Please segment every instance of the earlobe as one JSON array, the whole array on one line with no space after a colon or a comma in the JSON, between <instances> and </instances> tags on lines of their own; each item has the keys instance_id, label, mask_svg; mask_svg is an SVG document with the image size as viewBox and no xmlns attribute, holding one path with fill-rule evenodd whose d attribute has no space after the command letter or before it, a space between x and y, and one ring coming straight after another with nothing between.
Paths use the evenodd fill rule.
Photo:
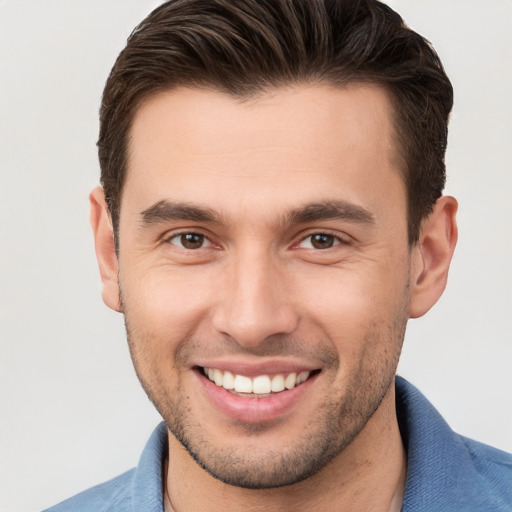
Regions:
<instances>
[{"instance_id":1,"label":"earlobe","mask_svg":"<svg viewBox=\"0 0 512 512\"><path fill-rule=\"evenodd\" d=\"M102 282L102 298L106 305L115 311L120 312L121 308L119 300L118 260L115 248L115 243L113 229L110 214L106 203L103 188L97 187L91 193L89 197L90 203L90 220L94 235L96 255Z\"/></svg>"},{"instance_id":2,"label":"earlobe","mask_svg":"<svg viewBox=\"0 0 512 512\"><path fill-rule=\"evenodd\" d=\"M449 267L457 240L456 214L458 205L454 197L442 196L436 203L432 212L422 223L419 241L413 249L411 273L411 296L409 308L409 318L416 318L422 316L435 304L442 294L446 286Z\"/></svg>"}]
</instances>

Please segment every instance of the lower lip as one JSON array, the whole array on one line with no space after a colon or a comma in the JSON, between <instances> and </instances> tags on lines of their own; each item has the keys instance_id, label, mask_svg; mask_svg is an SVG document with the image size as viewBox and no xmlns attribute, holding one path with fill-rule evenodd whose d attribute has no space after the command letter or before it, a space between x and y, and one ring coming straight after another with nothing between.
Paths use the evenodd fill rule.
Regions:
<instances>
[{"instance_id":1,"label":"lower lip","mask_svg":"<svg viewBox=\"0 0 512 512\"><path fill-rule=\"evenodd\" d=\"M311 376L304 382L290 390L285 390L267 397L260 398L256 397L245 397L234 394L210 381L201 371L197 371L198 378L207 396L215 408L225 415L235 420L251 423L259 423L266 422L278 419L290 411L311 386L319 375L316 373Z\"/></svg>"}]
</instances>

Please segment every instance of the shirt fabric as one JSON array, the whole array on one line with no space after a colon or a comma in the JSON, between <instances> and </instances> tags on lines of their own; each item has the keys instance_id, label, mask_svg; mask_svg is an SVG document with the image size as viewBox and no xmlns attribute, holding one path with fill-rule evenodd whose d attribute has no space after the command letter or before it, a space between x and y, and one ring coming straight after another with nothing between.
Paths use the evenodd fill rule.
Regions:
<instances>
[{"instance_id":1,"label":"shirt fabric","mask_svg":"<svg viewBox=\"0 0 512 512\"><path fill-rule=\"evenodd\" d=\"M512 512L512 455L454 433L436 410L418 390L404 379L396 377L397 415L402 438L407 451L408 465L402 512ZM83 492L45 511L51 512L164 512L163 497L163 465L167 455L167 432L165 424L161 423L152 434L143 452L137 467L111 480Z\"/></svg>"}]
</instances>

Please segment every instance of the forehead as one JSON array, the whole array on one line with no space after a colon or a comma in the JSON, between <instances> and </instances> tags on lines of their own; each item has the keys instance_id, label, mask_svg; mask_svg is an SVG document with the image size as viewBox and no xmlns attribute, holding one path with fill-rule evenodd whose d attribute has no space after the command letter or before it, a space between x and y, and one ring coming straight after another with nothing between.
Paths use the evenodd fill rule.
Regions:
<instances>
[{"instance_id":1,"label":"forehead","mask_svg":"<svg viewBox=\"0 0 512 512\"><path fill-rule=\"evenodd\" d=\"M386 91L376 85L355 84L343 89L324 85L277 89L247 99L237 99L217 91L181 88L159 93L148 98L137 111L131 130L127 174L121 210L137 202L141 208L158 199L205 201L219 209L244 209L257 200L279 199L278 204L284 208L295 203L323 199L327 195L358 202L371 202L381 196L384 189L392 187L405 196L395 149L391 102ZM364 197L369 191L373 197Z\"/></svg>"}]
</instances>

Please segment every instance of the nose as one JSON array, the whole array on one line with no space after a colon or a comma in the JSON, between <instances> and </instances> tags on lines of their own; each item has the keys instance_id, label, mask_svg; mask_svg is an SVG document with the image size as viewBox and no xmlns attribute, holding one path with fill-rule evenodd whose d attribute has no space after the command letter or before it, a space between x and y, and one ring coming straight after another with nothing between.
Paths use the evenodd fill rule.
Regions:
<instances>
[{"instance_id":1,"label":"nose","mask_svg":"<svg viewBox=\"0 0 512 512\"><path fill-rule=\"evenodd\" d=\"M230 264L229 268L223 276L223 282L216 308L213 315L213 326L219 332L235 340L238 344L247 348L255 348L265 342L270 337L281 334L288 334L294 331L297 327L299 320L298 312L293 304L293 298L290 294L290 288L283 271L279 267L269 256L254 254L241 255Z\"/></svg>"}]
</instances>

